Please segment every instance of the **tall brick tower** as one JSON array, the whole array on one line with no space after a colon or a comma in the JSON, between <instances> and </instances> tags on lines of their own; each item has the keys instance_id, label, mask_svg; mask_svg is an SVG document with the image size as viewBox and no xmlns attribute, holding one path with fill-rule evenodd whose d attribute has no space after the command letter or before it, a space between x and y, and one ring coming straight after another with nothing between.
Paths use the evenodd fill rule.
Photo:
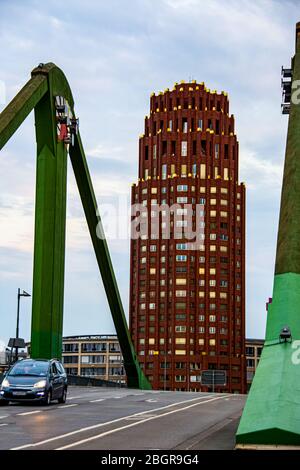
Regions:
<instances>
[{"instance_id":1,"label":"tall brick tower","mask_svg":"<svg viewBox=\"0 0 300 470\"><path fill-rule=\"evenodd\" d=\"M246 376L244 350L245 344L245 186L238 183L238 144L234 128L234 116L229 114L229 104L227 93L208 90L203 83L181 83L156 95L152 94L150 102L150 115L145 118L145 133L139 139L139 183L132 185L132 204L141 204L148 212L141 215L139 228L148 223L148 236L143 235L131 240L130 309L130 329L139 360L154 389L192 391L208 391L212 388L201 384L201 375L204 370L226 370L226 385L214 386L215 391L246 393ZM178 207L170 217L170 237L156 236L151 235L151 225L159 207L174 206ZM202 241L192 249L184 233L180 236L177 229L185 226L186 222L175 219L175 213L184 216L187 211L186 207L192 207L192 227L197 230L202 227ZM161 230L164 213L160 211L159 225ZM196 224L196 219L200 214L203 220Z\"/></svg>"}]
</instances>

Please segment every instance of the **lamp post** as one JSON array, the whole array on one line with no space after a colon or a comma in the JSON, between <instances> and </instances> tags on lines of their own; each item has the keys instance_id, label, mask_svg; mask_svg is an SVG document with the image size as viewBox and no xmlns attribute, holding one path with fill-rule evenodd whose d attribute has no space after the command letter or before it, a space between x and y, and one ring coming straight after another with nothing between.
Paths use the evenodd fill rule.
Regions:
<instances>
[{"instance_id":1,"label":"lamp post","mask_svg":"<svg viewBox=\"0 0 300 470\"><path fill-rule=\"evenodd\" d=\"M17 303L17 315L16 334L16 339L20 338L19 337L19 323L20 305L20 298L23 297L30 297L30 294L23 290L22 294L20 288L18 288ZM18 347L16 347L16 362L18 359Z\"/></svg>"}]
</instances>

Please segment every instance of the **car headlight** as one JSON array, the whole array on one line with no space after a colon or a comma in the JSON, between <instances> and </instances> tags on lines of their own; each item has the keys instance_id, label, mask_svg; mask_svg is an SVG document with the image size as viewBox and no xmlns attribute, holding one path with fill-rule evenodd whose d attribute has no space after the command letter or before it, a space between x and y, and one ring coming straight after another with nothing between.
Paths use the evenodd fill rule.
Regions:
<instances>
[{"instance_id":1,"label":"car headlight","mask_svg":"<svg viewBox=\"0 0 300 470\"><path fill-rule=\"evenodd\" d=\"M1 388L5 387L9 387L10 385L9 381L6 379L5 379L2 381Z\"/></svg>"},{"instance_id":2,"label":"car headlight","mask_svg":"<svg viewBox=\"0 0 300 470\"><path fill-rule=\"evenodd\" d=\"M38 382L34 384L34 388L44 388L46 385L46 380L42 380L38 381Z\"/></svg>"}]
</instances>

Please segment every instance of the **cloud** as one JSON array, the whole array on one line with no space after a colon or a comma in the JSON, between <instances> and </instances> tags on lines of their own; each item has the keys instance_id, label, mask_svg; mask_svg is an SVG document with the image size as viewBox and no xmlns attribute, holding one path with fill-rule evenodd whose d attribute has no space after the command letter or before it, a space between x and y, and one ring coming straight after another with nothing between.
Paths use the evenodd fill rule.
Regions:
<instances>
[{"instance_id":1,"label":"cloud","mask_svg":"<svg viewBox=\"0 0 300 470\"><path fill-rule=\"evenodd\" d=\"M278 191L278 187L280 187L282 180L283 168L281 164L276 164L271 160L267 160L250 151L246 151L240 154L240 176L242 181L246 181L247 190L263 192L273 190Z\"/></svg>"},{"instance_id":2,"label":"cloud","mask_svg":"<svg viewBox=\"0 0 300 470\"><path fill-rule=\"evenodd\" d=\"M267 254L267 262L261 264L257 254L264 256L269 245L275 248L281 179L286 131L286 123L280 114L280 65L288 65L294 48L294 26L299 17L298 2L287 1L213 0L132 0L125 5L122 0L103 2L90 0L88 9L80 0L66 1L62 9L60 0L20 2L13 0L2 2L0 23L1 63L0 80L5 81L6 99L11 99L30 76L30 70L40 62L53 61L64 70L74 93L76 112L80 118L80 130L99 207L108 200L130 194L130 185L137 179L138 151L138 135L143 131L144 115L148 113L150 92L172 87L173 82L192 77L206 82L208 88L229 91L231 111L235 113L237 134L240 144L240 174L247 187L249 253L247 269L249 289L247 314L249 335L264 335L264 319L259 310L264 308L265 294L269 295L273 275L272 247ZM19 275L24 283L31 283L31 270L24 274L22 258L12 256L12 249L27 254L27 269L32 252L35 173L35 141L32 114L1 153L0 162L1 185L0 226L6 229L0 235L0 246L10 254L9 258L2 256L1 271L6 278ZM97 289L99 276L74 178L69 167L67 240L68 258L75 272L68 271L66 314L65 333L75 325L86 328L80 319L85 303L90 305L90 330L102 329L96 320L99 311L108 311ZM125 242L110 243L123 298L128 299L129 251ZM81 301L76 290L82 281L81 269L86 273L85 289L80 289ZM5 336L9 334L10 316L6 316ZM0 280L0 291L7 290L8 284ZM103 330L109 331L111 323L103 321ZM255 245L267 248L264 252L253 250ZM7 296L4 301L8 309L11 301ZM261 273L257 280L255 269ZM118 262L122 255L123 264Z\"/></svg>"}]
</instances>

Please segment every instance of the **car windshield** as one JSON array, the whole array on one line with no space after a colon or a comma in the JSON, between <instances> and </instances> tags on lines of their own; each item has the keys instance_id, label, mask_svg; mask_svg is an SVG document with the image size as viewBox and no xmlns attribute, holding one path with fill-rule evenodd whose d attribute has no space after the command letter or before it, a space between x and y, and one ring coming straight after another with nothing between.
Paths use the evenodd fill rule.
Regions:
<instances>
[{"instance_id":1,"label":"car windshield","mask_svg":"<svg viewBox=\"0 0 300 470\"><path fill-rule=\"evenodd\" d=\"M36 361L23 361L25 362L21 361L20 362L13 366L13 367L9 373L9 376L46 376L48 371L49 364L48 362Z\"/></svg>"}]
</instances>

